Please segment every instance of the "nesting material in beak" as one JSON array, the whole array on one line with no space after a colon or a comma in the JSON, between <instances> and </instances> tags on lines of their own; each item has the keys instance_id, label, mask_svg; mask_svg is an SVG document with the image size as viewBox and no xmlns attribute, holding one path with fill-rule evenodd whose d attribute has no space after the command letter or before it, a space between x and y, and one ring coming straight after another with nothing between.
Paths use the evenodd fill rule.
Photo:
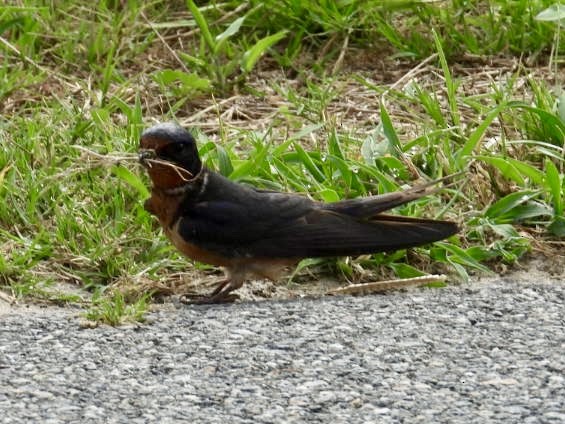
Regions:
<instances>
[{"instance_id":1,"label":"nesting material in beak","mask_svg":"<svg viewBox=\"0 0 565 424\"><path fill-rule=\"evenodd\" d=\"M157 156L156 155L155 151L152 149L141 149L138 156L139 160L139 161L142 165L146 167L150 167L150 163L149 160L153 159Z\"/></svg>"}]
</instances>

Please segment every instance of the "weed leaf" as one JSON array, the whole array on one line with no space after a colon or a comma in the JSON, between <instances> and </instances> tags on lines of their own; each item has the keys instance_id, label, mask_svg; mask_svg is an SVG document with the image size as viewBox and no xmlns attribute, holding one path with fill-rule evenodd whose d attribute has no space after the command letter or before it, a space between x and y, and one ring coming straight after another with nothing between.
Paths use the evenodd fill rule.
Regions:
<instances>
[{"instance_id":1,"label":"weed leaf","mask_svg":"<svg viewBox=\"0 0 565 424\"><path fill-rule=\"evenodd\" d=\"M260 40L252 47L244 53L242 60L242 69L245 74L249 73L254 67L257 61L264 52L273 45L284 38L288 31L286 30L282 30L275 34L266 37Z\"/></svg>"}]
</instances>

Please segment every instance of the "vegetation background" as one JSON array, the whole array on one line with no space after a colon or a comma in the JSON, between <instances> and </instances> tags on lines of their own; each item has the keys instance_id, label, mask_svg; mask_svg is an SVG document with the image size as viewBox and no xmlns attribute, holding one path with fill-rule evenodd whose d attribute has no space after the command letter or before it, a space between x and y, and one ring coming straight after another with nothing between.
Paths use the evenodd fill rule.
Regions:
<instances>
[{"instance_id":1,"label":"vegetation background","mask_svg":"<svg viewBox=\"0 0 565 424\"><path fill-rule=\"evenodd\" d=\"M188 264L158 231L142 205L147 194L147 179L134 160L141 131L156 121L175 120L195 132L206 163L232 179L274 189L300 192L327 201L390 191L457 172L465 172L455 186L399 209L397 213L452 219L462 224L462 233L432 246L356 258L304 261L293 276L295 282L313 281L323 274L354 282L446 271L455 281L475 272L501 272L529 252L563 258L565 229L564 207L565 111L562 29L565 7L546 0L420 1L396 0L288 0L204 2L113 0L95 2L62 0L58 1L12 1L0 5L0 287L6 295L66 303L87 303L90 317L116 323L125 318L140 319L151 297L181 291L215 278L215 270L201 264ZM70 285L87 290L68 291Z\"/></svg>"}]
</instances>

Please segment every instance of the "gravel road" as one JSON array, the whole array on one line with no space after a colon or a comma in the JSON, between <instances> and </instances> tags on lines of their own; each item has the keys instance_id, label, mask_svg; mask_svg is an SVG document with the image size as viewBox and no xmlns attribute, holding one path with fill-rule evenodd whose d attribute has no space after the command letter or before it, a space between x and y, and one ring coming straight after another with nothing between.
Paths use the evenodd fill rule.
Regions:
<instances>
[{"instance_id":1,"label":"gravel road","mask_svg":"<svg viewBox=\"0 0 565 424\"><path fill-rule=\"evenodd\" d=\"M499 280L437 289L416 289L384 295L274 301L214 306L170 306L150 315L150 324L110 328L80 329L76 311L57 308L17 308L0 316L0 423L9 423L275 423L286 422L369 423L565 423L565 282L519 283Z\"/></svg>"}]
</instances>

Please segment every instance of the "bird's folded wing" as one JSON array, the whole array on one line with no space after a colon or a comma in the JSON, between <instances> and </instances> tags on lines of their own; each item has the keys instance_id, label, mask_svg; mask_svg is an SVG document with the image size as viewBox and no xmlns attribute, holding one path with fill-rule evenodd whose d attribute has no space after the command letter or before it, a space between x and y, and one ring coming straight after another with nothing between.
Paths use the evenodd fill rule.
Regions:
<instances>
[{"instance_id":1,"label":"bird's folded wing","mask_svg":"<svg viewBox=\"0 0 565 424\"><path fill-rule=\"evenodd\" d=\"M298 209L293 214L287 209L278 213L270 209L258 215L242 205L228 202L207 202L199 205L181 218L178 227L183 238L199 244L202 248L219 253L227 257L255 257L292 258L354 255L394 250L423 244L442 239L456 232L458 228L454 223L413 218L378 215L370 219L360 219L316 206ZM256 207L261 211L261 204Z\"/></svg>"}]
</instances>

